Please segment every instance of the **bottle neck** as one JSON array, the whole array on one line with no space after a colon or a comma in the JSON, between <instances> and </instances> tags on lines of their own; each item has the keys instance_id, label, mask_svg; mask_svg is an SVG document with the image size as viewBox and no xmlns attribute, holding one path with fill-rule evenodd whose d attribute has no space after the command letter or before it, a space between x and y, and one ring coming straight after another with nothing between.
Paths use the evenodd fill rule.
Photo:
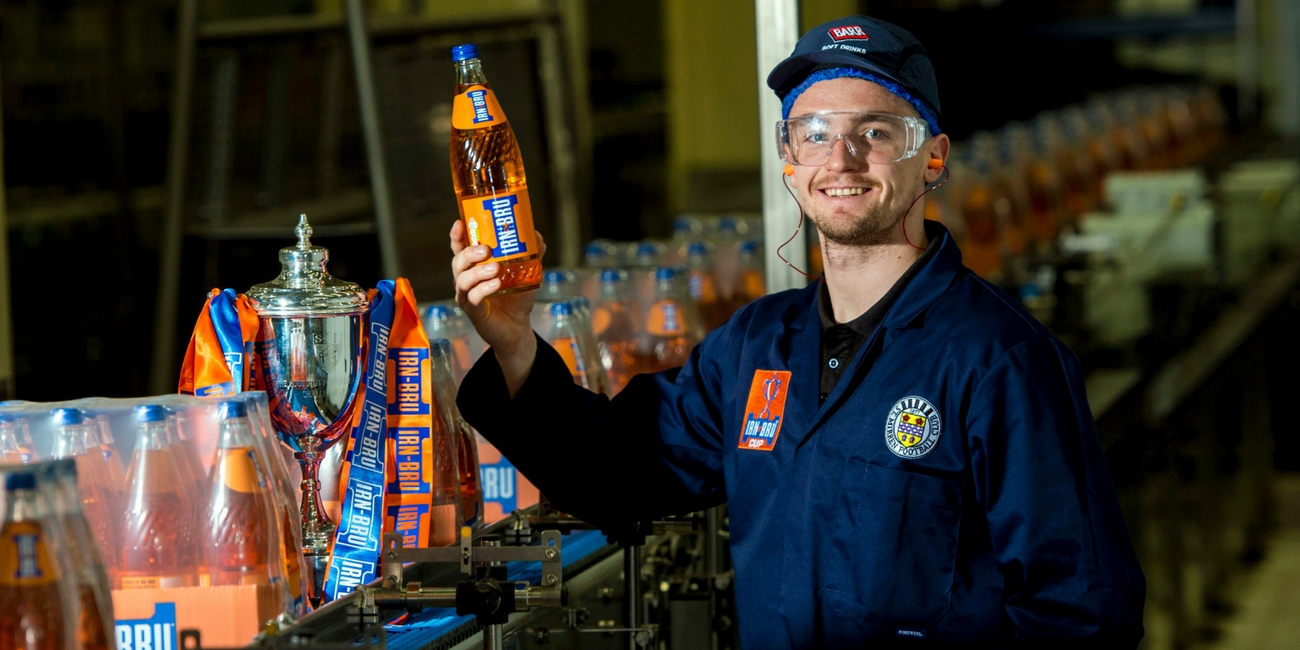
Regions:
<instances>
[{"instance_id":1,"label":"bottle neck","mask_svg":"<svg viewBox=\"0 0 1300 650\"><path fill-rule=\"evenodd\" d=\"M7 493L4 522L32 521L39 518L36 505L35 492L31 490L15 490Z\"/></svg>"},{"instance_id":2,"label":"bottle neck","mask_svg":"<svg viewBox=\"0 0 1300 650\"><path fill-rule=\"evenodd\" d=\"M221 421L218 447L222 449L228 449L252 446L251 432L245 419L235 417Z\"/></svg>"},{"instance_id":3,"label":"bottle neck","mask_svg":"<svg viewBox=\"0 0 1300 650\"><path fill-rule=\"evenodd\" d=\"M456 62L456 82L459 93L465 87L473 85L487 85L487 80L483 72L480 60L475 58L462 61Z\"/></svg>"},{"instance_id":4,"label":"bottle neck","mask_svg":"<svg viewBox=\"0 0 1300 650\"><path fill-rule=\"evenodd\" d=\"M71 425L60 428L53 454L53 458L71 458L85 453L84 442L85 432L84 427L77 425Z\"/></svg>"}]
</instances>

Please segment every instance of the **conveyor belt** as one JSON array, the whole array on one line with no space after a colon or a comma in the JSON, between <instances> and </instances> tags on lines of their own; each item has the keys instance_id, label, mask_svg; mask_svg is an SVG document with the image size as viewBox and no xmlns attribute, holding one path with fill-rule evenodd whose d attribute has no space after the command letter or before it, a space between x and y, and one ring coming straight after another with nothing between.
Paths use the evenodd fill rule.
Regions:
<instances>
[{"instance_id":1,"label":"conveyor belt","mask_svg":"<svg viewBox=\"0 0 1300 650\"><path fill-rule=\"evenodd\" d=\"M458 616L452 608L436 608L406 617L401 624L390 624L385 626L388 650L439 650L451 647L479 632L479 627L472 616ZM607 546L604 535L598 531L582 530L562 536L562 564L566 572L578 563ZM515 562L507 565L509 579L516 581L527 581L531 584L538 584L541 576L541 562Z\"/></svg>"}]
</instances>

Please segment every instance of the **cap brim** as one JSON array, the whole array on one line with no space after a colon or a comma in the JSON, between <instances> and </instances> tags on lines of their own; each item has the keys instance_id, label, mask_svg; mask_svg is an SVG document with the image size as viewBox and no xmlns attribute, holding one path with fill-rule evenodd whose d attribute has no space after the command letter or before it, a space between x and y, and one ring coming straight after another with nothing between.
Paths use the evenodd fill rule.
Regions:
<instances>
[{"instance_id":1,"label":"cap brim","mask_svg":"<svg viewBox=\"0 0 1300 650\"><path fill-rule=\"evenodd\" d=\"M827 50L789 58L774 68L767 78L767 86L782 97L809 73L820 66L833 65L859 69L876 74L909 90L911 86L901 81L893 74L858 55L835 50Z\"/></svg>"}]
</instances>

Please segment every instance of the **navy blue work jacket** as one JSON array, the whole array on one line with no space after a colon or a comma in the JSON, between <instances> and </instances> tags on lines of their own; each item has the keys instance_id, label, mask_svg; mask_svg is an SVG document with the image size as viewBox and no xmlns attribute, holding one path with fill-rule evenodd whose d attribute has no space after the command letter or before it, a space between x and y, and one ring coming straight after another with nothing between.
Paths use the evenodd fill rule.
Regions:
<instances>
[{"instance_id":1,"label":"navy blue work jacket","mask_svg":"<svg viewBox=\"0 0 1300 650\"><path fill-rule=\"evenodd\" d=\"M464 415L561 509L601 526L624 519L658 517L728 503L739 629L743 648L1018 646L1133 648L1141 637L1145 585L1096 434L1077 357L1010 298L967 270L947 230L928 224L941 247L903 291L823 404L819 405L820 341L816 286L769 295L743 308L694 350L685 368L637 377L612 401L574 386L560 356L542 342L530 376L512 401L490 351L462 384L459 403Z\"/></svg>"}]
</instances>

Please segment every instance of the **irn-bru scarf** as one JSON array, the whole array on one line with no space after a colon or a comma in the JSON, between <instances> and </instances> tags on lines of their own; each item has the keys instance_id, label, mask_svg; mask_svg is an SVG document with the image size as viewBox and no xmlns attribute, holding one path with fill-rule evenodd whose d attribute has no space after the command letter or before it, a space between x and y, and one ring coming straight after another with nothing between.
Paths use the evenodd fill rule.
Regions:
<instances>
[{"instance_id":1,"label":"irn-bru scarf","mask_svg":"<svg viewBox=\"0 0 1300 650\"><path fill-rule=\"evenodd\" d=\"M331 601L376 578L381 533L392 530L404 534L404 545L424 547L430 544L431 514L438 477L433 476L434 401L429 368L429 348L408 280L380 281L365 318L365 363L360 404L354 417L341 477L342 505L325 592ZM258 388L256 366L259 362L253 346L258 334L259 318L246 296L213 289L197 321L181 373L180 392L198 395L225 395Z\"/></svg>"},{"instance_id":2,"label":"irn-bru scarf","mask_svg":"<svg viewBox=\"0 0 1300 650\"><path fill-rule=\"evenodd\" d=\"M429 368L429 348L409 282L401 278L396 281L381 281L372 307L368 332L368 359L364 398L343 465L341 515L325 590L326 597L332 601L377 578L380 533L394 531L402 534L407 547L429 547L434 489L432 447L434 403Z\"/></svg>"},{"instance_id":3,"label":"irn-bru scarf","mask_svg":"<svg viewBox=\"0 0 1300 650\"><path fill-rule=\"evenodd\" d=\"M180 393L201 396L224 396L234 394L250 388L250 375L253 346L258 332L259 320L255 310L246 296L238 295L231 289L212 289L200 314L186 352L178 388Z\"/></svg>"}]
</instances>

